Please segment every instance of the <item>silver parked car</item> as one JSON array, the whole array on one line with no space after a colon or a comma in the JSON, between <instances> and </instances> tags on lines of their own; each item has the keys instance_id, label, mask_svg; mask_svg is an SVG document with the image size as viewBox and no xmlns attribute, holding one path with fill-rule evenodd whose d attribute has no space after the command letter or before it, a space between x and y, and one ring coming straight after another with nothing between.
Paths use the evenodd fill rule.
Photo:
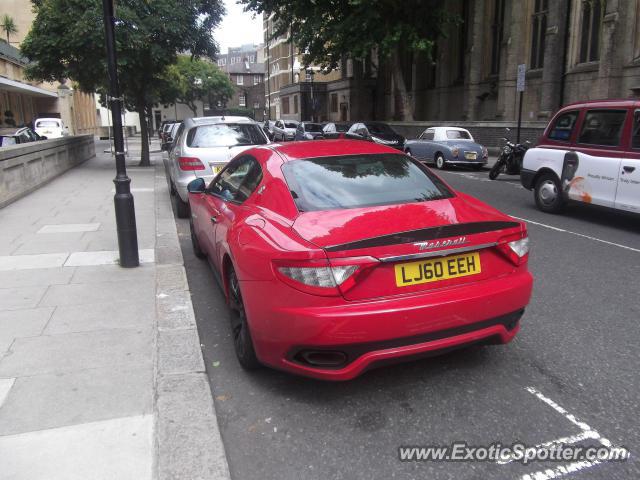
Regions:
<instances>
[{"instance_id":1,"label":"silver parked car","mask_svg":"<svg viewBox=\"0 0 640 480\"><path fill-rule=\"evenodd\" d=\"M273 141L287 141L294 140L296 132L299 122L295 120L277 120L273 127Z\"/></svg>"},{"instance_id":2,"label":"silver parked car","mask_svg":"<svg viewBox=\"0 0 640 480\"><path fill-rule=\"evenodd\" d=\"M175 134L173 144L169 149L167 169L169 173L170 185L178 217L185 218L189 215L187 184L195 178L201 177L208 184L227 162L243 150L255 145L260 145L270 143L260 124L246 117L224 117L187 118L181 123Z\"/></svg>"},{"instance_id":3,"label":"silver parked car","mask_svg":"<svg viewBox=\"0 0 640 480\"><path fill-rule=\"evenodd\" d=\"M427 129L415 140L408 140L405 144L404 151L418 160L426 162L434 162L437 169L443 169L449 164L470 166L476 169L480 169L488 162L488 151L485 147L475 142L473 137L468 130L457 127L432 127Z\"/></svg>"}]
</instances>

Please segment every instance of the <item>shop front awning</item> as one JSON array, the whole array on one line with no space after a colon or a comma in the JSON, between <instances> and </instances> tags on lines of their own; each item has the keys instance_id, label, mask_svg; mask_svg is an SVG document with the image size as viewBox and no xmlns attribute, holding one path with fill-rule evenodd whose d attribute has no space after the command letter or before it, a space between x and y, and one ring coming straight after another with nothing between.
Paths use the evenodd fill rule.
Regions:
<instances>
[{"instance_id":1,"label":"shop front awning","mask_svg":"<svg viewBox=\"0 0 640 480\"><path fill-rule=\"evenodd\" d=\"M2 77L0 77L0 90L5 90L13 92L25 94L38 97L48 97L57 98L58 94L54 91L47 90L42 88L31 85L18 81Z\"/></svg>"}]
</instances>

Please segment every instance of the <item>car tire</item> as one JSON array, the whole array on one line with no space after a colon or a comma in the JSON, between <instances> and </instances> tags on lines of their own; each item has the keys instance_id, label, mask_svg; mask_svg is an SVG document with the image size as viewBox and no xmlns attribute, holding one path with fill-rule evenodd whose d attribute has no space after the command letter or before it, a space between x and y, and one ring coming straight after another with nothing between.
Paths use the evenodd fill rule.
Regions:
<instances>
[{"instance_id":1,"label":"car tire","mask_svg":"<svg viewBox=\"0 0 640 480\"><path fill-rule=\"evenodd\" d=\"M176 193L173 197L173 202L176 209L176 213L179 218L187 218L189 215L189 207L188 203L182 201L179 194Z\"/></svg>"},{"instance_id":2,"label":"car tire","mask_svg":"<svg viewBox=\"0 0 640 480\"><path fill-rule=\"evenodd\" d=\"M446 168L446 164L445 159L442 153L437 153L435 157L435 164L436 168L440 170L444 170Z\"/></svg>"},{"instance_id":3,"label":"car tire","mask_svg":"<svg viewBox=\"0 0 640 480\"><path fill-rule=\"evenodd\" d=\"M199 241L195 233L193 222L191 219L190 224L190 233L193 251L196 257L202 259L206 258L206 254L204 252L201 248Z\"/></svg>"},{"instance_id":4,"label":"car tire","mask_svg":"<svg viewBox=\"0 0 640 480\"><path fill-rule=\"evenodd\" d=\"M566 204L559 180L556 176L550 173L544 173L536 180L534 190L534 197L537 207L542 211L546 213L560 213L564 208Z\"/></svg>"},{"instance_id":5,"label":"car tire","mask_svg":"<svg viewBox=\"0 0 640 480\"><path fill-rule=\"evenodd\" d=\"M239 283L234 268L230 267L227 279L227 283L229 291L229 299L230 321L235 353L240 364L244 369L251 370L261 367L256 355L248 323Z\"/></svg>"}]
</instances>

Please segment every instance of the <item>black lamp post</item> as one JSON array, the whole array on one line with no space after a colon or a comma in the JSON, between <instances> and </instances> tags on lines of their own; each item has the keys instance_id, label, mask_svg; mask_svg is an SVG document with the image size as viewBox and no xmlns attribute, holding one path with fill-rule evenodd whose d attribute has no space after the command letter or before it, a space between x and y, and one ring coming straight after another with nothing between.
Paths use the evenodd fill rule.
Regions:
<instances>
[{"instance_id":1,"label":"black lamp post","mask_svg":"<svg viewBox=\"0 0 640 480\"><path fill-rule=\"evenodd\" d=\"M310 88L311 110L311 122L314 122L315 104L313 86L313 81L315 73L312 68L308 68L306 71L307 76L310 80Z\"/></svg>"},{"instance_id":2,"label":"black lamp post","mask_svg":"<svg viewBox=\"0 0 640 480\"><path fill-rule=\"evenodd\" d=\"M134 200L130 190L130 179L126 173L124 146L122 127L122 101L120 97L116 64L116 56L114 32L114 12L112 0L103 0L103 9L108 70L109 74L109 96L108 100L112 114L116 167L116 175L114 179L115 189L114 201L119 249L119 259L121 267L139 267L139 259L136 224L134 204ZM146 124L141 128L147 128Z\"/></svg>"}]
</instances>

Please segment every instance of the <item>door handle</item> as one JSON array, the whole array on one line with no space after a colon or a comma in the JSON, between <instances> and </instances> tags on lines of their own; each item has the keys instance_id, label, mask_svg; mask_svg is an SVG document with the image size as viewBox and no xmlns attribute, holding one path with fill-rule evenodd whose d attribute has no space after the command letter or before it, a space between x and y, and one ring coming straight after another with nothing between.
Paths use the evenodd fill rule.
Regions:
<instances>
[{"instance_id":1,"label":"door handle","mask_svg":"<svg viewBox=\"0 0 640 480\"><path fill-rule=\"evenodd\" d=\"M629 166L623 166L623 168L624 172L628 173L632 173L635 169L635 167Z\"/></svg>"},{"instance_id":2,"label":"door handle","mask_svg":"<svg viewBox=\"0 0 640 480\"><path fill-rule=\"evenodd\" d=\"M217 222L217 215L214 215L210 217L211 223L216 224Z\"/></svg>"}]
</instances>

